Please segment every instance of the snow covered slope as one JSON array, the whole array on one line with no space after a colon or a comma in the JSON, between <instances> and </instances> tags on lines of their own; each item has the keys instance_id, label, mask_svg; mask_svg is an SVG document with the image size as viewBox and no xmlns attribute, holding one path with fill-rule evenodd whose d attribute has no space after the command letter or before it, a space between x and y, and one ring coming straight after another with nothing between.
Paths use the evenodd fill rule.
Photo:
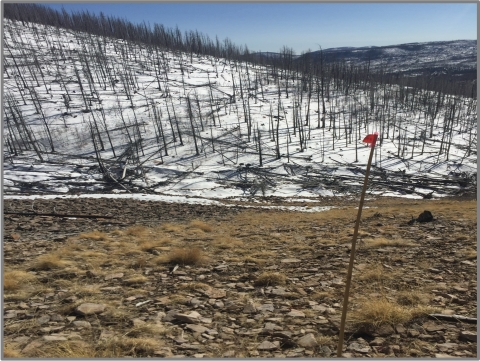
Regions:
<instances>
[{"instance_id":1,"label":"snow covered slope","mask_svg":"<svg viewBox=\"0 0 480 361\"><path fill-rule=\"evenodd\" d=\"M364 136L375 131L380 132L380 142L376 149L369 192L376 194L421 197L432 192L434 196L443 196L476 188L476 100L385 84L380 85L342 82L332 73L327 80L304 77L292 70L287 75L278 69L237 61L177 52L34 24L5 21L4 72L4 194L32 194L119 193L140 192L161 195L198 197L212 199L239 199L268 196L309 199L332 195L357 194L361 188L369 148L361 142Z\"/></svg>"}]
</instances>

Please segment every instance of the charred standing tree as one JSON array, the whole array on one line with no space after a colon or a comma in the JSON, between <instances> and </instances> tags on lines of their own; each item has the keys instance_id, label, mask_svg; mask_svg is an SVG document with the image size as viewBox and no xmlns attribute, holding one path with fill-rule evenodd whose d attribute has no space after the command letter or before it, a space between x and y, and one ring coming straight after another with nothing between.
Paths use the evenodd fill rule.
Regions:
<instances>
[{"instance_id":1,"label":"charred standing tree","mask_svg":"<svg viewBox=\"0 0 480 361\"><path fill-rule=\"evenodd\" d=\"M187 109L190 120L191 128L197 157L200 154L197 142L197 140L195 128L193 122L194 124L194 119L193 114L189 97L187 95Z\"/></svg>"}]
</instances>

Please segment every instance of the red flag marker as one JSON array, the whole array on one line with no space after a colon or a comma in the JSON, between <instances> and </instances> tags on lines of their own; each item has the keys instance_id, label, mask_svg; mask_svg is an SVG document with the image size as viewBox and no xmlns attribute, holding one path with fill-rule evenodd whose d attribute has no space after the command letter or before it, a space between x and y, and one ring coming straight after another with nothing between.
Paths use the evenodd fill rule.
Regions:
<instances>
[{"instance_id":1,"label":"red flag marker","mask_svg":"<svg viewBox=\"0 0 480 361\"><path fill-rule=\"evenodd\" d=\"M360 222L367 186L375 145L379 134L377 132L367 135L362 141L366 143L370 143L371 150L370 153L366 170L365 178L358 211L357 218L353 235L352 244L350 254L350 260L347 275L344 298L340 328L339 337L339 341L337 349L337 357L341 357L343 348L345 324L346 322L347 311L349 295L351 283L354 260L356 247L356 242L358 235Z\"/></svg>"},{"instance_id":2,"label":"red flag marker","mask_svg":"<svg viewBox=\"0 0 480 361\"><path fill-rule=\"evenodd\" d=\"M378 132L375 132L375 133L367 135L363 140L363 142L368 143L370 143L370 147L374 148L373 147L375 146L378 136Z\"/></svg>"}]
</instances>

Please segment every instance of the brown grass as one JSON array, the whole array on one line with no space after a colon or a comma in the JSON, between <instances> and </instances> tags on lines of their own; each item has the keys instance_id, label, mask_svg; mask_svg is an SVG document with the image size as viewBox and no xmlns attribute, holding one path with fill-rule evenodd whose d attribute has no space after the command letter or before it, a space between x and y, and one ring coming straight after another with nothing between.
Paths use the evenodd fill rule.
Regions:
<instances>
[{"instance_id":1,"label":"brown grass","mask_svg":"<svg viewBox=\"0 0 480 361\"><path fill-rule=\"evenodd\" d=\"M80 239L87 239L99 241L104 241L108 240L108 236L106 233L98 231L99 230L93 230L95 231L85 233L81 233L78 237Z\"/></svg>"},{"instance_id":2,"label":"brown grass","mask_svg":"<svg viewBox=\"0 0 480 361\"><path fill-rule=\"evenodd\" d=\"M165 334L166 330L165 328L158 324L146 323L146 324L139 326L132 326L129 330L125 335L126 336L133 338L145 338L146 335L152 336L153 335L161 335Z\"/></svg>"},{"instance_id":3,"label":"brown grass","mask_svg":"<svg viewBox=\"0 0 480 361\"><path fill-rule=\"evenodd\" d=\"M243 241L230 237L220 237L211 242L211 245L217 248L222 249L229 249L243 247L244 245Z\"/></svg>"},{"instance_id":4,"label":"brown grass","mask_svg":"<svg viewBox=\"0 0 480 361\"><path fill-rule=\"evenodd\" d=\"M467 249L460 251L460 254L465 258L468 260L478 259L477 258L477 252L475 249L471 248L467 248Z\"/></svg>"},{"instance_id":5,"label":"brown grass","mask_svg":"<svg viewBox=\"0 0 480 361\"><path fill-rule=\"evenodd\" d=\"M139 226L134 226L130 227L125 230L125 234L130 236L138 238L142 238L147 236L150 234L151 230L148 228L144 226L138 225Z\"/></svg>"},{"instance_id":6,"label":"brown grass","mask_svg":"<svg viewBox=\"0 0 480 361\"><path fill-rule=\"evenodd\" d=\"M4 291L12 291L17 290L28 284L32 283L37 281L37 278L33 275L27 272L20 270L13 271L8 271L3 274L4 280Z\"/></svg>"},{"instance_id":7,"label":"brown grass","mask_svg":"<svg viewBox=\"0 0 480 361\"><path fill-rule=\"evenodd\" d=\"M260 275L254 282L255 286L273 286L284 285L286 282L287 277L283 274L279 273L275 273L265 272Z\"/></svg>"},{"instance_id":8,"label":"brown grass","mask_svg":"<svg viewBox=\"0 0 480 361\"><path fill-rule=\"evenodd\" d=\"M170 223L166 223L162 225L159 228L165 232L180 232L184 229L179 225Z\"/></svg>"},{"instance_id":9,"label":"brown grass","mask_svg":"<svg viewBox=\"0 0 480 361\"><path fill-rule=\"evenodd\" d=\"M198 229L199 229L205 232L212 232L213 229L212 226L211 226L204 222L199 220L194 220L190 222L189 227L189 228Z\"/></svg>"},{"instance_id":10,"label":"brown grass","mask_svg":"<svg viewBox=\"0 0 480 361\"><path fill-rule=\"evenodd\" d=\"M145 252L152 252L157 246L157 244L151 241L142 241L138 246L140 249L141 250Z\"/></svg>"},{"instance_id":11,"label":"brown grass","mask_svg":"<svg viewBox=\"0 0 480 361\"><path fill-rule=\"evenodd\" d=\"M139 274L135 274L137 275L133 275L128 278L124 280L124 283L128 285L133 285L142 284L148 281L148 279L146 276Z\"/></svg>"},{"instance_id":12,"label":"brown grass","mask_svg":"<svg viewBox=\"0 0 480 361\"><path fill-rule=\"evenodd\" d=\"M404 306L390 301L385 298L372 298L362 302L359 307L352 312L350 316L351 321L355 324L365 326L370 326L377 327L383 324L387 324L394 325L407 322L416 317L430 313L435 309L433 307L423 306L412 306L414 307Z\"/></svg>"},{"instance_id":13,"label":"brown grass","mask_svg":"<svg viewBox=\"0 0 480 361\"><path fill-rule=\"evenodd\" d=\"M401 305L404 306L414 306L412 307L429 304L428 303L430 299L428 295L429 294L424 293L414 290L409 290L407 291L401 291L396 294L396 302Z\"/></svg>"},{"instance_id":14,"label":"brown grass","mask_svg":"<svg viewBox=\"0 0 480 361\"><path fill-rule=\"evenodd\" d=\"M179 288L189 291L194 291L205 290L211 288L209 285L201 282L188 282L190 283L181 284Z\"/></svg>"},{"instance_id":15,"label":"brown grass","mask_svg":"<svg viewBox=\"0 0 480 361\"><path fill-rule=\"evenodd\" d=\"M200 263L204 261L205 257L202 250L198 248L175 248L168 254L164 257L160 257L159 262L162 263L174 264L185 265L195 265Z\"/></svg>"},{"instance_id":16,"label":"brown grass","mask_svg":"<svg viewBox=\"0 0 480 361\"><path fill-rule=\"evenodd\" d=\"M58 358L62 359L73 358L92 358L96 357L95 349L83 341L75 340L71 340L67 341L48 342L34 349L25 356L37 358Z\"/></svg>"},{"instance_id":17,"label":"brown grass","mask_svg":"<svg viewBox=\"0 0 480 361\"><path fill-rule=\"evenodd\" d=\"M69 265L71 263L64 260L62 260L58 253L47 253L49 254L44 254L38 257L37 258L33 265L32 269L37 270L50 270L54 269L63 268Z\"/></svg>"},{"instance_id":18,"label":"brown grass","mask_svg":"<svg viewBox=\"0 0 480 361\"><path fill-rule=\"evenodd\" d=\"M21 353L20 352L15 346L5 343L4 345L3 352L3 357L6 358L18 358L22 357Z\"/></svg>"},{"instance_id":19,"label":"brown grass","mask_svg":"<svg viewBox=\"0 0 480 361\"><path fill-rule=\"evenodd\" d=\"M381 237L377 237L379 238L364 239L363 241L363 245L367 248L371 248L392 247L414 247L419 245L409 240L398 239L392 240L391 240Z\"/></svg>"},{"instance_id":20,"label":"brown grass","mask_svg":"<svg viewBox=\"0 0 480 361\"><path fill-rule=\"evenodd\" d=\"M359 272L357 276L356 274L356 278L360 281L376 282L380 282L391 279L395 276L391 271L387 270L382 264L374 264L369 266L365 269Z\"/></svg>"},{"instance_id":21,"label":"brown grass","mask_svg":"<svg viewBox=\"0 0 480 361\"><path fill-rule=\"evenodd\" d=\"M105 358L136 357L149 357L153 356L154 351L163 346L163 342L154 338L136 338L123 337L115 339L115 338L98 344L97 347L96 357Z\"/></svg>"}]
</instances>

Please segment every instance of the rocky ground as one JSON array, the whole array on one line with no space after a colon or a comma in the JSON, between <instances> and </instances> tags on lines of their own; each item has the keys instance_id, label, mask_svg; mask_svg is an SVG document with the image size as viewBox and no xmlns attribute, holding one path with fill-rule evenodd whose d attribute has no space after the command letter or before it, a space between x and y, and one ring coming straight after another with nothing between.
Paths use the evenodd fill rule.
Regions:
<instances>
[{"instance_id":1,"label":"rocky ground","mask_svg":"<svg viewBox=\"0 0 480 361\"><path fill-rule=\"evenodd\" d=\"M319 200L318 204L336 206L332 210L318 213L249 209L236 205L225 207L104 199L57 199L51 200L4 200L4 356L35 357L335 357L347 268L358 200L339 198ZM384 199L368 200L364 209L353 277L343 355L349 357L477 357L477 314L476 199L412 200ZM190 264L173 259L171 253L178 249L199 251ZM410 221L426 209L432 212L434 221L423 223Z\"/></svg>"}]
</instances>

